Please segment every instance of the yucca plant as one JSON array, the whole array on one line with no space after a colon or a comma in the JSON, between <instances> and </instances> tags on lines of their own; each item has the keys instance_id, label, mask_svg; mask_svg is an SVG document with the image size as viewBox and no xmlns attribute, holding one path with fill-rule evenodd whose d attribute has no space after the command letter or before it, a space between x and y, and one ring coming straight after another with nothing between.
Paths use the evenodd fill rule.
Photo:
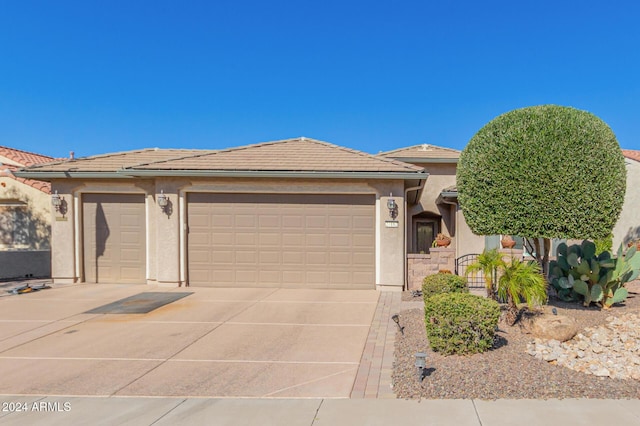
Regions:
<instances>
[{"instance_id":1,"label":"yucca plant","mask_svg":"<svg viewBox=\"0 0 640 426\"><path fill-rule=\"evenodd\" d=\"M505 263L500 272L500 276L497 283L497 291L498 295L501 299L506 300L508 305L506 317L506 321L509 325L513 325L519 318L519 310L517 305L522 302L526 302L530 308L544 304L547 299L546 282L541 272L540 265L536 262L523 262L517 259L512 258L509 264Z\"/></svg>"},{"instance_id":2,"label":"yucca plant","mask_svg":"<svg viewBox=\"0 0 640 426\"><path fill-rule=\"evenodd\" d=\"M497 270L506 266L501 253L496 249L492 249L490 250L485 250L480 254L479 254L476 262L468 266L466 270L466 275L467 277L473 273L482 272L484 277L487 295L488 298L497 299L495 285L497 278Z\"/></svg>"}]
</instances>

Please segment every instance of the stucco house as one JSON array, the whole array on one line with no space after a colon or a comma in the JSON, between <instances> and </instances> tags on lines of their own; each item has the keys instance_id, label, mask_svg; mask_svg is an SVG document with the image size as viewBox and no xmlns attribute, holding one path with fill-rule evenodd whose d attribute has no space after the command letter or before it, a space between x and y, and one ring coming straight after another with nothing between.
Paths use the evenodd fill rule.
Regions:
<instances>
[{"instance_id":1,"label":"stucco house","mask_svg":"<svg viewBox=\"0 0 640 426\"><path fill-rule=\"evenodd\" d=\"M640 186L640 151L636 150L622 150L625 160L627 171L627 184L624 202L620 217L616 225L613 230L613 249L616 250L621 243L626 245L631 242L640 240L640 193L638 189Z\"/></svg>"},{"instance_id":2,"label":"stucco house","mask_svg":"<svg viewBox=\"0 0 640 426\"><path fill-rule=\"evenodd\" d=\"M50 162L54 160L50 157L8 147L0 146L0 279L24 277L49 277L51 260L50 243L50 183L15 176L14 172L23 167Z\"/></svg>"},{"instance_id":3,"label":"stucco house","mask_svg":"<svg viewBox=\"0 0 640 426\"><path fill-rule=\"evenodd\" d=\"M403 289L405 273L405 206L418 200L429 175L423 167L302 137L216 151L170 150L147 149L68 160L28 168L16 174L22 177L49 181L65 209L55 212L52 224L52 275L54 282L151 283L162 285L337 288L366 289L380 288Z\"/></svg>"},{"instance_id":4,"label":"stucco house","mask_svg":"<svg viewBox=\"0 0 640 426\"><path fill-rule=\"evenodd\" d=\"M53 212L52 275L55 282L146 283L163 285L385 289L419 288L424 276L442 270L456 271L456 262L499 245L500 236L479 236L471 233L457 202L456 169L460 151L424 144L372 155L308 138L303 137L220 150L143 149L35 165L14 173L19 177L49 181L62 207ZM616 238L623 239L639 230L633 206L638 202L635 192L628 189L624 210L616 229ZM436 234L441 232L451 237L453 243L447 248L431 247ZM639 161L629 157L629 178L638 184Z\"/></svg>"}]
</instances>

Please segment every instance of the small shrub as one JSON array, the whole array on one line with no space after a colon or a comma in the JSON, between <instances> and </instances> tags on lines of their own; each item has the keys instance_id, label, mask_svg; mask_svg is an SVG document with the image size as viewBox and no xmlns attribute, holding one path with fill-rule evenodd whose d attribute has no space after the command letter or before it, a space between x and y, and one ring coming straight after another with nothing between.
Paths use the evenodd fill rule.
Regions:
<instances>
[{"instance_id":1,"label":"small shrub","mask_svg":"<svg viewBox=\"0 0 640 426\"><path fill-rule=\"evenodd\" d=\"M422 291L425 302L429 297L436 294L457 292L458 293L467 293L468 291L466 279L457 275L449 274L440 274L440 273L425 277L423 281Z\"/></svg>"},{"instance_id":2,"label":"small shrub","mask_svg":"<svg viewBox=\"0 0 640 426\"><path fill-rule=\"evenodd\" d=\"M613 239L613 235L611 232L609 235L603 238L599 239L595 239L594 242L596 249L595 255L598 256L602 253L605 252L612 252Z\"/></svg>"},{"instance_id":3,"label":"small shrub","mask_svg":"<svg viewBox=\"0 0 640 426\"><path fill-rule=\"evenodd\" d=\"M425 317L426 329L430 347L435 351L446 355L453 354L472 354L486 351L493 346L494 336L500 314L500 307L498 303L490 299L466 293L446 293L431 296L425 306Z\"/></svg>"}]
</instances>

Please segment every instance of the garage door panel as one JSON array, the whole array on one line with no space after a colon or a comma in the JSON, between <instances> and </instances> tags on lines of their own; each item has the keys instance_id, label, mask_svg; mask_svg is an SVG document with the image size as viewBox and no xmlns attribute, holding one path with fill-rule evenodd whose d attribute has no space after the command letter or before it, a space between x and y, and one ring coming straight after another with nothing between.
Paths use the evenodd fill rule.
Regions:
<instances>
[{"instance_id":1,"label":"garage door panel","mask_svg":"<svg viewBox=\"0 0 640 426\"><path fill-rule=\"evenodd\" d=\"M219 247L226 246L233 247L235 240L235 233L229 232L229 228L225 228L224 231L216 231L212 239L214 246L221 246Z\"/></svg>"},{"instance_id":2,"label":"garage door panel","mask_svg":"<svg viewBox=\"0 0 640 426\"><path fill-rule=\"evenodd\" d=\"M306 217L306 221L305 221L307 230L308 229L320 229L324 230L326 228L327 224L327 217L325 216L314 215L310 215Z\"/></svg>"},{"instance_id":3,"label":"garage door panel","mask_svg":"<svg viewBox=\"0 0 640 426\"><path fill-rule=\"evenodd\" d=\"M248 245L249 246L255 246L257 239L255 233L239 232L235 234L235 242L236 246Z\"/></svg>"},{"instance_id":4,"label":"garage door panel","mask_svg":"<svg viewBox=\"0 0 640 426\"><path fill-rule=\"evenodd\" d=\"M228 218L229 225L230 227L233 220L236 228L247 228L254 229L256 225L256 217L253 215L242 215L238 214L234 216L236 217L230 216Z\"/></svg>"},{"instance_id":5,"label":"garage door panel","mask_svg":"<svg viewBox=\"0 0 640 426\"><path fill-rule=\"evenodd\" d=\"M295 229L300 231L304 229L304 217L301 215L296 215L286 214L282 216L282 228L285 230Z\"/></svg>"},{"instance_id":6,"label":"garage door panel","mask_svg":"<svg viewBox=\"0 0 640 426\"><path fill-rule=\"evenodd\" d=\"M298 251L297 252L291 251L287 251L282 253L282 260L283 264L288 265L304 265L305 261L305 256L302 252Z\"/></svg>"},{"instance_id":7,"label":"garage door panel","mask_svg":"<svg viewBox=\"0 0 640 426\"><path fill-rule=\"evenodd\" d=\"M260 246L272 246L279 247L281 243L281 234L275 233L260 233L258 237L258 242Z\"/></svg>"},{"instance_id":8,"label":"garage door panel","mask_svg":"<svg viewBox=\"0 0 640 426\"><path fill-rule=\"evenodd\" d=\"M374 288L375 253L374 196L301 194L201 194L188 194L188 253L189 280L191 285L214 286L244 286L338 288ZM210 249L219 255L206 260L197 250L203 250L204 244L209 244ZM193 226L192 218L209 225L205 227ZM218 226L212 225L228 223L232 225ZM205 222L202 218L205 214L209 217Z\"/></svg>"},{"instance_id":9,"label":"garage door panel","mask_svg":"<svg viewBox=\"0 0 640 426\"><path fill-rule=\"evenodd\" d=\"M324 286L328 287L328 277L326 272L322 271L307 271L306 276L306 282L312 285Z\"/></svg>"},{"instance_id":10,"label":"garage door panel","mask_svg":"<svg viewBox=\"0 0 640 426\"><path fill-rule=\"evenodd\" d=\"M327 243L327 235L325 234L307 234L305 237L306 245L309 247L325 247Z\"/></svg>"}]
</instances>

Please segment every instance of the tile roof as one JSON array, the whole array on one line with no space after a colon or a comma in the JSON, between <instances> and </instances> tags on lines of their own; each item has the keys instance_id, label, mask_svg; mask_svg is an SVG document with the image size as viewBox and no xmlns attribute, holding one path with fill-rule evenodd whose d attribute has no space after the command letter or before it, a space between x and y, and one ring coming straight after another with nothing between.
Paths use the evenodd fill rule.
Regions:
<instances>
[{"instance_id":1,"label":"tile roof","mask_svg":"<svg viewBox=\"0 0 640 426\"><path fill-rule=\"evenodd\" d=\"M38 154L20 150L13 148L2 146L0 146L0 156L5 157L23 167L38 164L54 161L53 157L46 156Z\"/></svg>"},{"instance_id":2,"label":"tile roof","mask_svg":"<svg viewBox=\"0 0 640 426\"><path fill-rule=\"evenodd\" d=\"M454 149L425 144L421 144L398 149L386 152L379 153L378 156L393 158L432 159L458 159L460 155L460 151Z\"/></svg>"},{"instance_id":3,"label":"tile roof","mask_svg":"<svg viewBox=\"0 0 640 426\"><path fill-rule=\"evenodd\" d=\"M67 159L44 165L36 165L28 168L27 171L46 172L74 171L91 172L114 172L120 169L143 163L147 163L199 153L211 153L216 151L210 150L182 149L167 149L149 148L122 152L105 154L87 157L72 159Z\"/></svg>"},{"instance_id":4,"label":"tile roof","mask_svg":"<svg viewBox=\"0 0 640 426\"><path fill-rule=\"evenodd\" d=\"M24 184L32 187L44 193L49 194L51 193L51 187L50 183L32 179L27 179L14 176L13 172L21 167L31 166L38 164L46 163L56 160L52 157L3 146L0 146L0 155L19 165L9 164L5 164L0 167L1 172L0 175L6 176Z\"/></svg>"},{"instance_id":5,"label":"tile roof","mask_svg":"<svg viewBox=\"0 0 640 426\"><path fill-rule=\"evenodd\" d=\"M375 156L359 151L308 138L301 137L292 139L269 142L222 150L216 152L187 156L183 158L171 159L132 166L130 170L208 170L231 171L268 171L335 172L421 172L424 168L391 159Z\"/></svg>"},{"instance_id":6,"label":"tile roof","mask_svg":"<svg viewBox=\"0 0 640 426\"><path fill-rule=\"evenodd\" d=\"M622 150L623 155L627 158L640 162L640 150Z\"/></svg>"}]
</instances>

